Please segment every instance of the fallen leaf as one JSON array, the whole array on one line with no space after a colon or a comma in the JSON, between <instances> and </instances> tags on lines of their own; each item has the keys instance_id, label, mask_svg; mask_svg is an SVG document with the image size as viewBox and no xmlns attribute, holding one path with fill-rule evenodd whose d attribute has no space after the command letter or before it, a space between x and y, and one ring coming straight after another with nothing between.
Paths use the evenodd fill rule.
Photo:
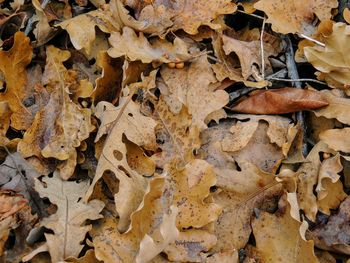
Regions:
<instances>
[{"instance_id":1,"label":"fallen leaf","mask_svg":"<svg viewBox=\"0 0 350 263\"><path fill-rule=\"evenodd\" d=\"M277 3L272 0L261 0L254 4L254 8L264 11L268 17L267 22L272 24L272 29L277 32L285 34L292 33L302 33L308 35L312 35L314 28L313 24L314 14L316 15L318 19L322 21L331 18L331 9L338 7L338 1L334 0L327 1L325 0L308 0L307 2L300 0L289 0Z\"/></svg>"},{"instance_id":2,"label":"fallen leaf","mask_svg":"<svg viewBox=\"0 0 350 263\"><path fill-rule=\"evenodd\" d=\"M182 69L172 69L165 67L162 68L161 75L168 88L169 94L174 94L173 96L180 102L188 108L188 112L192 115L192 121L193 125L198 125L200 129L204 129L207 127L204 121L209 114L220 109L228 103L228 94L222 90L215 90L215 84L217 81L205 56L201 56L196 59L188 66Z\"/></svg>"},{"instance_id":3,"label":"fallen leaf","mask_svg":"<svg viewBox=\"0 0 350 263\"><path fill-rule=\"evenodd\" d=\"M312 110L324 107L328 105L327 100L322 97L321 93L315 91L298 89L296 88L281 88L283 89L263 90L259 90L254 92L247 98L240 100L236 105L231 108L234 111L245 113L254 114L282 114L305 110Z\"/></svg>"},{"instance_id":4,"label":"fallen leaf","mask_svg":"<svg viewBox=\"0 0 350 263\"><path fill-rule=\"evenodd\" d=\"M90 185L88 181L78 183L74 182L64 181L61 179L59 174L55 173L52 178L46 177L42 179L43 183L36 179L35 184L35 188L42 198L47 197L53 204L57 205L57 212L44 219L40 222L40 226L42 226L53 231L53 233L45 233L46 243L42 246L33 251L22 260L26 262L38 253L43 252L42 247L49 252L53 262L59 262L70 256L77 257L82 249L81 241L85 238L86 233L92 228L91 224L85 225L86 220L95 220L103 217L100 213L104 206L103 202L99 200L93 200L85 204L80 200Z\"/></svg>"},{"instance_id":5,"label":"fallen leaf","mask_svg":"<svg viewBox=\"0 0 350 263\"><path fill-rule=\"evenodd\" d=\"M132 94L127 97L121 98L119 102L119 106L115 107L111 104L107 102L100 102L96 108L95 114L102 122L95 140L98 141L104 134L108 134L102 150L96 170L96 174L90 187L85 196L85 200L88 200L92 193L95 185L102 177L104 172L110 170L119 181L119 192L115 194L116 208L120 218L119 225L119 229L125 231L130 223L130 214L134 212L141 202L147 186L146 180L142 175L131 169L127 161L126 154L127 149L122 140L122 136L126 136L129 141L139 146L143 146L147 149L151 150L156 148L156 140L154 130L157 123L149 117L145 116L141 113L139 105L130 99ZM147 87L149 79L154 79L154 74L144 79L145 80L139 84Z\"/></svg>"},{"instance_id":6,"label":"fallen leaf","mask_svg":"<svg viewBox=\"0 0 350 263\"><path fill-rule=\"evenodd\" d=\"M338 214L331 215L325 225L321 224L312 231L310 235L315 242L316 246L322 249L350 255L350 250L348 242L349 236L349 222L350 218L349 211L350 198L348 197L341 203Z\"/></svg>"},{"instance_id":7,"label":"fallen leaf","mask_svg":"<svg viewBox=\"0 0 350 263\"><path fill-rule=\"evenodd\" d=\"M266 212L263 212L256 218L252 222L253 233L256 241L256 247L261 256L260 260L268 262L281 262L286 259L290 262L318 262L313 250L313 241L305 241L300 234L299 230L301 223L292 218L289 213L290 207L281 207L275 214L270 214Z\"/></svg>"},{"instance_id":8,"label":"fallen leaf","mask_svg":"<svg viewBox=\"0 0 350 263\"><path fill-rule=\"evenodd\" d=\"M7 51L0 51L0 72L2 72L6 86L5 92L0 94L0 102L7 102L10 109L13 113L11 117L11 126L14 128L19 130L28 128L28 124L24 126L20 121L12 122L13 115L21 116L21 118L26 117L32 118L31 113L25 106L25 100L31 96L31 90L26 89L27 80L26 67L31 62L33 53L29 38L28 38L21 32L15 33L14 43L11 49Z\"/></svg>"},{"instance_id":9,"label":"fallen leaf","mask_svg":"<svg viewBox=\"0 0 350 263\"><path fill-rule=\"evenodd\" d=\"M319 72L317 72L318 79L326 81L328 85L334 88L348 89L350 82L350 68L347 62L349 57L348 45L347 44L350 37L350 26L343 23L335 23L333 26L333 32L327 37L325 37L324 41L325 47L316 46L312 47L305 47L304 52L307 59Z\"/></svg>"},{"instance_id":10,"label":"fallen leaf","mask_svg":"<svg viewBox=\"0 0 350 263\"><path fill-rule=\"evenodd\" d=\"M321 141L325 143L331 148L336 151L349 152L350 152L350 144L348 139L350 131L350 128L344 128L342 129L333 129L327 130L323 132L319 135Z\"/></svg>"},{"instance_id":11,"label":"fallen leaf","mask_svg":"<svg viewBox=\"0 0 350 263\"><path fill-rule=\"evenodd\" d=\"M43 205L40 198L36 191L34 191L34 179L39 177L40 175L18 152L13 154L8 155L4 163L0 164L0 172L1 176L0 183L1 189L7 189L15 191L23 195L28 202L34 212L41 216L45 214L42 208Z\"/></svg>"},{"instance_id":12,"label":"fallen leaf","mask_svg":"<svg viewBox=\"0 0 350 263\"><path fill-rule=\"evenodd\" d=\"M161 96L156 106L155 111L159 119L159 123L156 129L157 139L159 142L159 146L163 151L152 156L152 157L156 162L158 167L162 167L174 158L181 160L185 164L192 160L194 157L193 152L200 147L199 134L199 129L192 125L192 118L185 106L182 106L181 111L177 114L172 113L162 96Z\"/></svg>"},{"instance_id":13,"label":"fallen leaf","mask_svg":"<svg viewBox=\"0 0 350 263\"><path fill-rule=\"evenodd\" d=\"M114 58L125 56L128 60L133 61L140 60L144 63L159 62L166 63L182 61L187 61L194 57L194 56L199 54L190 54L188 44L181 39L176 37L173 43L164 40L158 39L150 43L141 31L138 36L130 27L124 27L122 33L116 32L112 33L109 41L112 47L108 51L109 55Z\"/></svg>"},{"instance_id":14,"label":"fallen leaf","mask_svg":"<svg viewBox=\"0 0 350 263\"><path fill-rule=\"evenodd\" d=\"M47 88L52 90L47 105L38 112L35 117L32 125L25 133L18 146L18 150L25 158L33 156L49 158L50 157L67 162L60 168L63 178L68 179L74 172L76 161L76 149L82 141L88 138L90 133L94 128L90 120L91 109L84 109L72 102L67 92L68 84L70 80L69 73L62 63L70 57L69 51L63 51L49 45L47 52L47 63L43 78L43 83L47 84Z\"/></svg>"}]
</instances>

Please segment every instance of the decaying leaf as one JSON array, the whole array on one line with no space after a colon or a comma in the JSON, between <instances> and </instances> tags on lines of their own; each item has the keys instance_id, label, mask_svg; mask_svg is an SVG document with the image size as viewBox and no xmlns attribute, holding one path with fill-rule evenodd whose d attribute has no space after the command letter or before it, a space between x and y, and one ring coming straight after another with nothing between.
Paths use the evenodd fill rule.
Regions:
<instances>
[{"instance_id":1,"label":"decaying leaf","mask_svg":"<svg viewBox=\"0 0 350 263\"><path fill-rule=\"evenodd\" d=\"M43 77L42 83L47 84L47 89L51 90L50 98L46 106L41 109L35 116L32 126L27 130L18 146L18 150L25 158L33 156L49 158L50 157L66 162L66 167L60 167L62 177L67 179L73 174L76 163L76 149L82 141L86 139L94 128L90 120L91 109L84 109L72 102L69 96L69 85L72 85L70 75L62 63L70 57L69 52L60 50L50 45L47 50L47 63Z\"/></svg>"},{"instance_id":2,"label":"decaying leaf","mask_svg":"<svg viewBox=\"0 0 350 263\"><path fill-rule=\"evenodd\" d=\"M161 75L168 89L169 95L172 94L172 97L187 107L189 112L192 116L192 121L194 125L198 125L202 130L207 126L204 122L207 116L211 113L220 109L228 103L228 94L223 90L215 90L217 81L213 73L207 58L203 55L196 59L188 66L182 69L172 69L163 67L161 71ZM172 103L166 100L170 108Z\"/></svg>"},{"instance_id":3,"label":"decaying leaf","mask_svg":"<svg viewBox=\"0 0 350 263\"><path fill-rule=\"evenodd\" d=\"M308 241L303 238L300 233L299 230L301 223L292 218L289 213L290 209L286 203L274 214L270 214L266 212L262 212L259 216L252 221L252 226L257 248L260 255L260 260L268 262L283 262L286 258L290 262L312 262L317 263L318 261L313 250L313 241Z\"/></svg>"},{"instance_id":4,"label":"decaying leaf","mask_svg":"<svg viewBox=\"0 0 350 263\"><path fill-rule=\"evenodd\" d=\"M338 5L338 1L334 0L310 0L306 1L300 0L290 0L275 2L272 0L261 0L254 4L254 8L264 11L268 17L267 22L271 23L274 31L285 34L292 33L302 33L308 35L312 35L314 28L312 24L313 20L315 14L319 20L323 21L330 18L332 8L336 8Z\"/></svg>"},{"instance_id":5,"label":"decaying leaf","mask_svg":"<svg viewBox=\"0 0 350 263\"><path fill-rule=\"evenodd\" d=\"M119 106L115 108L112 104L105 102L101 102L97 105L95 114L101 121L101 125L96 138L97 142L104 134L108 134L102 150L94 179L86 195L85 200L88 200L93 191L95 185L107 170L113 172L116 177L119 181L119 192L115 194L116 208L120 218L119 225L121 230L125 231L128 227L131 213L135 211L142 199L147 186L146 179L136 171L131 169L127 161L126 153L127 149L122 139L125 135L128 140L137 145L142 146L150 150L155 148L156 140L154 130L157 123L149 117L143 115L140 110L140 106L131 99L132 94L127 97L121 98ZM149 77L144 79L144 83L139 85L148 85L148 78L154 79L154 74Z\"/></svg>"},{"instance_id":6,"label":"decaying leaf","mask_svg":"<svg viewBox=\"0 0 350 263\"><path fill-rule=\"evenodd\" d=\"M25 126L19 121L13 121L15 116L22 118L32 118L31 113L26 107L25 100L32 95L30 90L26 89L27 80L26 67L31 61L33 52L30 44L30 40L21 32L15 33L14 43L11 49L7 51L0 51L0 71L4 77L4 82L1 86L5 85L6 89L4 93L0 93L0 102L7 102L10 109L13 112L11 126L14 128L19 130L28 128L28 122Z\"/></svg>"},{"instance_id":7,"label":"decaying leaf","mask_svg":"<svg viewBox=\"0 0 350 263\"><path fill-rule=\"evenodd\" d=\"M333 129L327 130L323 132L319 135L321 140L326 143L329 147L336 151L349 152L350 152L350 141L348 140L350 131L350 128L344 128L342 129Z\"/></svg>"},{"instance_id":8,"label":"decaying leaf","mask_svg":"<svg viewBox=\"0 0 350 263\"><path fill-rule=\"evenodd\" d=\"M16 191L24 196L29 203L33 211L42 216L43 214L41 201L37 193L33 190L34 184L34 179L39 177L40 175L18 152L13 154L8 155L4 163L0 164L0 174L1 176L0 181L0 185L1 189L7 189L11 190Z\"/></svg>"},{"instance_id":9,"label":"decaying leaf","mask_svg":"<svg viewBox=\"0 0 350 263\"><path fill-rule=\"evenodd\" d=\"M283 88L281 89L265 90L261 90L254 92L247 98L240 101L234 106L231 109L238 112L253 114L281 114L294 112L304 110L312 110L324 107L328 105L328 103L326 99L321 96L323 95L316 91L306 90L291 88Z\"/></svg>"},{"instance_id":10,"label":"decaying leaf","mask_svg":"<svg viewBox=\"0 0 350 263\"><path fill-rule=\"evenodd\" d=\"M85 237L86 233L91 229L92 225L86 224L86 220L95 220L103 217L100 213L104 206L103 202L99 200L93 200L85 205L81 200L89 186L89 181L79 183L66 181L61 179L59 174L55 173L52 178L46 177L42 179L43 183L36 179L35 184L35 188L42 198L47 197L53 204L57 205L57 212L41 221L40 226L43 226L53 231L53 234L45 233L46 243L29 254L23 260L28 261L38 253L45 251L49 251L52 262L59 262L70 256L77 257L83 247L80 243Z\"/></svg>"},{"instance_id":11,"label":"decaying leaf","mask_svg":"<svg viewBox=\"0 0 350 263\"><path fill-rule=\"evenodd\" d=\"M342 203L339 208L339 212L331 216L330 217L325 225L321 225L314 229L310 235L315 242L316 246L322 249L343 253L348 255L350 254L349 243L349 222L350 218L349 211L349 197L347 197Z\"/></svg>"},{"instance_id":12,"label":"decaying leaf","mask_svg":"<svg viewBox=\"0 0 350 263\"><path fill-rule=\"evenodd\" d=\"M350 68L348 64L349 58L349 47L348 43L350 38L350 26L343 23L335 23L333 26L333 32L327 37L325 37L325 47L316 46L312 47L305 47L304 52L307 59L319 72L317 73L318 79L325 80L329 86L334 87L332 88L348 89L350 82Z\"/></svg>"},{"instance_id":13,"label":"decaying leaf","mask_svg":"<svg viewBox=\"0 0 350 263\"><path fill-rule=\"evenodd\" d=\"M128 27L124 27L122 34L118 32L113 33L109 39L109 41L112 46L113 47L108 50L108 54L112 57L116 58L119 57L124 56L131 61L140 60L144 63L157 62L169 63L170 62L177 62L181 61L184 62L194 57L195 54L193 55L189 53L189 48L188 44L181 39L176 37L173 44L165 40L157 39L150 44L146 38L141 31L137 37L136 33L132 29Z\"/></svg>"}]
</instances>

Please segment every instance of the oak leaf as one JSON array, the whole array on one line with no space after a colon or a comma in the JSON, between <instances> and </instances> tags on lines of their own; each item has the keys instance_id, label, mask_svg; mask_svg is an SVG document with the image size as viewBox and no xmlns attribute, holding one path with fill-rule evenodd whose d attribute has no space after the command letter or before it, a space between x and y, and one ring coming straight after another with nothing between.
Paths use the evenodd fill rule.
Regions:
<instances>
[{"instance_id":1,"label":"oak leaf","mask_svg":"<svg viewBox=\"0 0 350 263\"><path fill-rule=\"evenodd\" d=\"M331 91L327 90L323 90L325 91L321 91L322 96L327 100L328 104L327 106L320 109L315 110L314 112L317 117L323 116L324 117L330 119L336 119L341 122L345 124L350 125L350 117L348 113L350 109L350 100L344 97L340 96L338 96Z\"/></svg>"},{"instance_id":2,"label":"oak leaf","mask_svg":"<svg viewBox=\"0 0 350 263\"><path fill-rule=\"evenodd\" d=\"M173 43L160 39L156 39L155 41L149 42L142 32L139 33L139 37L130 27L123 27L122 33L116 32L112 33L109 39L109 41L112 47L108 50L108 54L112 57L116 58L118 57L125 56L129 60L133 61L140 60L144 63L157 62L161 62L165 63L181 61L187 61L195 55L190 54L188 44L178 37L175 38Z\"/></svg>"},{"instance_id":3,"label":"oak leaf","mask_svg":"<svg viewBox=\"0 0 350 263\"><path fill-rule=\"evenodd\" d=\"M350 67L348 63L350 54L348 45L350 37L350 26L343 23L335 23L333 26L333 32L329 36L325 37L324 41L325 47L316 46L312 47L305 47L304 52L307 59L319 72L317 72L318 79L326 81L328 85L334 88L348 89L350 82Z\"/></svg>"},{"instance_id":4,"label":"oak leaf","mask_svg":"<svg viewBox=\"0 0 350 263\"><path fill-rule=\"evenodd\" d=\"M188 1L182 0L178 0L173 2L165 0L153 2L151 6L149 1L147 5L133 5L136 10L136 14L140 13L139 23L151 24L162 25L161 27L159 26L157 31L168 29L174 31L182 29L187 33L193 35L197 34L199 26L207 26L213 29L220 29L221 27L220 23L215 23L215 19L221 15L234 13L236 10L236 5L230 1L226 0L214 0L209 3L203 0ZM162 20L155 22L151 15L156 15L156 11L160 13ZM144 31L139 26L140 31ZM169 24L171 20L172 24Z\"/></svg>"},{"instance_id":5,"label":"oak leaf","mask_svg":"<svg viewBox=\"0 0 350 263\"><path fill-rule=\"evenodd\" d=\"M323 132L319 135L321 141L322 141L327 144L330 148L336 151L341 151L346 153L350 152L350 144L348 139L349 137L350 132L350 128L345 128L341 129L333 129L327 130Z\"/></svg>"},{"instance_id":6,"label":"oak leaf","mask_svg":"<svg viewBox=\"0 0 350 263\"><path fill-rule=\"evenodd\" d=\"M348 196L341 204L339 210L336 214L330 216L326 224L322 224L317 227L311 232L310 237L315 241L315 245L320 248L323 249L349 255L350 253L350 249L348 241L349 237L349 224L350 216L349 211L350 199Z\"/></svg>"},{"instance_id":7,"label":"oak leaf","mask_svg":"<svg viewBox=\"0 0 350 263\"><path fill-rule=\"evenodd\" d=\"M316 15L318 19L322 21L331 18L331 10L339 5L337 0L310 0L306 2L302 0L289 0L277 2L273 0L261 0L254 4L254 8L264 11L268 17L267 22L272 24L272 29L277 32L285 34L292 33L300 33L308 35L312 35L314 31L314 27L312 23L315 15Z\"/></svg>"},{"instance_id":8,"label":"oak leaf","mask_svg":"<svg viewBox=\"0 0 350 263\"><path fill-rule=\"evenodd\" d=\"M162 152L153 155L152 157L156 162L158 167L162 167L172 159L176 158L180 160L185 164L194 158L193 152L200 147L199 130L196 126L192 126L192 118L186 107L181 105L182 107L181 111L177 114L172 113L169 107L161 96L155 108L155 113L159 120L159 123L156 128L157 139L159 142L159 146L162 150Z\"/></svg>"},{"instance_id":9,"label":"oak leaf","mask_svg":"<svg viewBox=\"0 0 350 263\"><path fill-rule=\"evenodd\" d=\"M216 246L213 248L217 251L235 249L242 249L247 243L252 230L249 223L252 217L254 209L255 209L274 202L274 196L279 196L281 191L281 186L276 183L274 175L262 171L254 165L246 162L239 163L240 171L235 170L224 167L214 167L217 174L217 186L220 190L214 194L214 199L216 203L223 206L223 212L215 223L215 234L219 237Z\"/></svg>"},{"instance_id":10,"label":"oak leaf","mask_svg":"<svg viewBox=\"0 0 350 263\"><path fill-rule=\"evenodd\" d=\"M192 121L193 125L198 125L201 130L205 129L207 127L204 121L209 114L220 109L228 103L228 94L223 90L216 90L217 81L213 73L206 56L204 55L196 59L188 66L182 69L171 69L167 67L163 67L161 71L161 76L168 88L169 94L172 94L175 99L187 107L188 111L192 116ZM168 106L170 104L168 100Z\"/></svg>"},{"instance_id":11,"label":"oak leaf","mask_svg":"<svg viewBox=\"0 0 350 263\"><path fill-rule=\"evenodd\" d=\"M7 51L0 51L0 71L3 75L6 86L5 92L0 94L0 102L7 102L10 109L13 113L11 117L11 126L14 128L19 130L28 128L28 123L23 124L17 121L13 122L14 114L16 114L19 119L26 117L32 118L30 111L25 107L25 100L32 95L30 90L26 89L27 79L26 67L31 62L33 53L30 43L30 39L21 32L17 32L14 37L14 43L11 49Z\"/></svg>"},{"instance_id":12,"label":"oak leaf","mask_svg":"<svg viewBox=\"0 0 350 263\"><path fill-rule=\"evenodd\" d=\"M52 157L65 162L58 168L62 171L61 176L66 179L70 177L74 172L76 161L76 149L82 141L89 137L90 132L94 129L90 119L91 109L84 109L72 102L69 96L69 85L76 83L75 79L72 80L68 70L64 67L63 62L69 58L70 54L68 51L63 51L52 46L47 47L47 62L42 80L49 91L51 91L49 100L46 106L41 109L36 115L32 126L27 130L18 146L18 150L25 158L33 156L49 158Z\"/></svg>"},{"instance_id":13,"label":"oak leaf","mask_svg":"<svg viewBox=\"0 0 350 263\"><path fill-rule=\"evenodd\" d=\"M102 122L95 140L98 141L104 134L108 134L103 147L98 163L95 176L91 185L85 196L85 200L88 200L92 193L95 185L102 177L105 171L111 171L119 181L119 192L115 194L116 209L120 217L119 224L119 229L125 231L129 224L131 212L134 212L141 202L147 186L146 179L140 174L129 166L126 155L127 149L125 144L122 140L123 136L136 145L141 146L149 150L156 150L156 140L154 131L156 123L153 119L142 114L140 110L140 106L131 99L132 93L125 97L121 97L119 101L119 107L114 107L111 103L105 102L100 102L96 107L95 114ZM140 89L145 89L150 85L154 85L155 71L148 77L144 78L144 81L138 84Z\"/></svg>"},{"instance_id":14,"label":"oak leaf","mask_svg":"<svg viewBox=\"0 0 350 263\"><path fill-rule=\"evenodd\" d=\"M86 204L81 201L81 199L90 185L88 181L77 183L78 182L63 181L58 173L55 172L52 178L46 177L42 179L43 183L36 179L35 184L35 188L42 198L47 197L53 204L57 205L57 212L42 220L40 225L53 231L53 234L45 233L46 243L29 254L23 260L27 261L38 253L45 251L49 251L52 262L59 262L70 256L77 257L82 249L81 241L85 238L86 233L91 229L91 225L86 224L86 220L95 220L103 217L100 213L104 206L103 202L99 200L93 200Z\"/></svg>"}]
</instances>

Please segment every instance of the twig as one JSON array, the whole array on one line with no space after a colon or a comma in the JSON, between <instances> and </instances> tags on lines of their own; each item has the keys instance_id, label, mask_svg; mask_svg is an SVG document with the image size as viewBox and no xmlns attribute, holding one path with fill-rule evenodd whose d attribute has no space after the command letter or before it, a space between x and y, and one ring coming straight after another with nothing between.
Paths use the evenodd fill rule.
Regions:
<instances>
[{"instance_id":1,"label":"twig","mask_svg":"<svg viewBox=\"0 0 350 263\"><path fill-rule=\"evenodd\" d=\"M289 79L277 78L270 76L271 77L266 77L266 80L272 80L286 82L312 82L317 83L323 85L327 85L327 84L321 81L320 81L313 79L302 78L300 79Z\"/></svg>"},{"instance_id":2,"label":"twig","mask_svg":"<svg viewBox=\"0 0 350 263\"><path fill-rule=\"evenodd\" d=\"M246 12L242 10L237 10L237 12L245 14L259 19L264 20L265 18L261 16L255 14L251 14Z\"/></svg>"},{"instance_id":3,"label":"twig","mask_svg":"<svg viewBox=\"0 0 350 263\"><path fill-rule=\"evenodd\" d=\"M293 85L297 88L302 89L302 84L300 80L299 75L296 64L294 58L294 52L290 38L286 35L285 34L282 38L286 44L286 65L288 70L288 74L289 78L294 81L292 81ZM304 117L304 115L302 111L300 111L296 113L296 118L299 123L304 135L303 138L302 152L304 156L306 156L308 152L306 140L306 131L307 133Z\"/></svg>"},{"instance_id":4,"label":"twig","mask_svg":"<svg viewBox=\"0 0 350 263\"><path fill-rule=\"evenodd\" d=\"M301 33L297 35L299 35L299 36L306 39L319 45L323 47L327 46L323 43L319 41L308 36Z\"/></svg>"},{"instance_id":5,"label":"twig","mask_svg":"<svg viewBox=\"0 0 350 263\"><path fill-rule=\"evenodd\" d=\"M265 27L266 19L264 18L261 31L260 38L260 42L261 58L262 67L261 70L262 78L265 79L265 69L264 52L264 46L263 39Z\"/></svg>"}]
</instances>

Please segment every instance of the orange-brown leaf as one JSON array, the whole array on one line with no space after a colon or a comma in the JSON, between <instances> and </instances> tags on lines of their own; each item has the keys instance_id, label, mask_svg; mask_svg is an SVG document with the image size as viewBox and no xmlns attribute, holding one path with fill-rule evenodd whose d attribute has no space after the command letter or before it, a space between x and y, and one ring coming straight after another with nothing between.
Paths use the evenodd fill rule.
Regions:
<instances>
[{"instance_id":1,"label":"orange-brown leaf","mask_svg":"<svg viewBox=\"0 0 350 263\"><path fill-rule=\"evenodd\" d=\"M238 102L238 104L231 108L233 111L252 114L282 114L305 110L311 110L320 108L328 105L327 101L319 92L315 91L298 89L294 88L281 88L281 89L257 91L250 96Z\"/></svg>"}]
</instances>

